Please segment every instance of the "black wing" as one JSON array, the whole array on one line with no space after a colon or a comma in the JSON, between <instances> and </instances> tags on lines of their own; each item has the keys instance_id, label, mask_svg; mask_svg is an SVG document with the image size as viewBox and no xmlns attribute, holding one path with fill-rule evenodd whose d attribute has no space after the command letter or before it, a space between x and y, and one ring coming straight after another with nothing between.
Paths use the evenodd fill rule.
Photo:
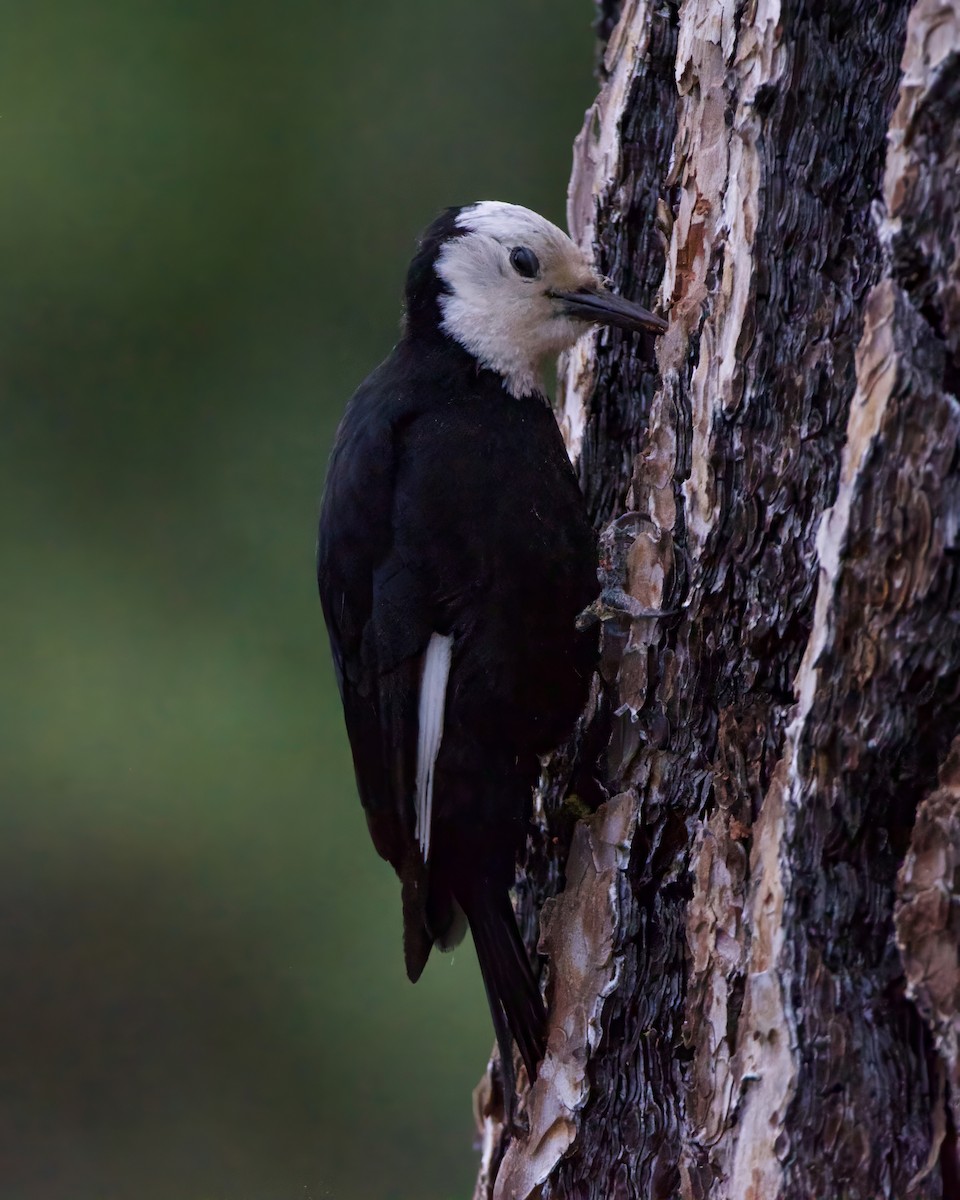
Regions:
<instances>
[{"instance_id":1,"label":"black wing","mask_svg":"<svg viewBox=\"0 0 960 1200\"><path fill-rule=\"evenodd\" d=\"M431 634L430 610L416 576L397 557L394 547L394 510L398 444L407 411L402 392L393 383L390 359L357 392L344 415L331 456L321 508L318 542L318 583L352 753L358 789L376 850L396 869L403 885L405 944L408 974L418 976L432 947L422 917L426 896L425 872L415 834L413 795L416 766L417 709L422 656Z\"/></svg>"}]
</instances>

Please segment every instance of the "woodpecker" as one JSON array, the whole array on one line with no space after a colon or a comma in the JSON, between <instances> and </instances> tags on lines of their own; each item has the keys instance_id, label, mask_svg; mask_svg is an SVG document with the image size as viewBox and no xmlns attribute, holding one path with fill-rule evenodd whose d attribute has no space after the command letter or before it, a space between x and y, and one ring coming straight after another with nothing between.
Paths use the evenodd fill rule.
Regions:
<instances>
[{"instance_id":1,"label":"woodpecker","mask_svg":"<svg viewBox=\"0 0 960 1200\"><path fill-rule=\"evenodd\" d=\"M597 323L662 333L666 322L610 292L585 255L562 230L526 207L487 201L446 210L424 233L407 273L402 337L387 359L361 384L346 408L330 458L321 507L318 544L318 583L359 791L375 848L401 880L405 966L411 982L419 978L434 944L450 949L471 928L498 1044L508 1110L514 1102L513 1040L532 1081L545 1051L544 1003L509 900L529 823L540 758L568 735L585 702L597 652L596 629L577 630L577 617L598 595L596 540L576 478L541 382L543 365Z\"/></svg>"}]
</instances>

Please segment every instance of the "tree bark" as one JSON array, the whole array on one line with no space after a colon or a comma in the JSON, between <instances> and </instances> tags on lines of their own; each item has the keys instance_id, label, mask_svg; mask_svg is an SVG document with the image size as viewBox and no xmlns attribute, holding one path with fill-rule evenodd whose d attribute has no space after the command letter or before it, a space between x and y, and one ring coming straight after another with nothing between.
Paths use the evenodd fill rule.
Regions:
<instances>
[{"instance_id":1,"label":"tree bark","mask_svg":"<svg viewBox=\"0 0 960 1200\"><path fill-rule=\"evenodd\" d=\"M597 26L605 43L600 92L576 145L569 211L571 229L623 293L645 302L658 293L671 324L651 364L638 343L611 330L580 346L563 367L562 423L600 534L605 630L600 678L576 739L546 766L519 904L532 943L539 912L551 1018L547 1059L524 1104L527 1133L505 1133L491 1076L477 1092L484 1151L477 1198L817 1200L960 1197L956 1132L960 1116L960 492L960 4L943 0L754 0L604 1Z\"/></svg>"}]
</instances>

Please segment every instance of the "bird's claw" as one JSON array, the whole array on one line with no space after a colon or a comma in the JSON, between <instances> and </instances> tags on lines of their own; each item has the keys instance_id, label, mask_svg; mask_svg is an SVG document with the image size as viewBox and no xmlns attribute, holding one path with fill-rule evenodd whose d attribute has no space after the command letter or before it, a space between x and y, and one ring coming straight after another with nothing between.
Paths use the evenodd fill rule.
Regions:
<instances>
[{"instance_id":1,"label":"bird's claw","mask_svg":"<svg viewBox=\"0 0 960 1200\"><path fill-rule=\"evenodd\" d=\"M580 613L576 621L576 629L582 633L598 622L604 622L620 617L627 617L631 619L656 618L674 615L680 610L676 608L647 608L621 588L604 589L599 598Z\"/></svg>"}]
</instances>

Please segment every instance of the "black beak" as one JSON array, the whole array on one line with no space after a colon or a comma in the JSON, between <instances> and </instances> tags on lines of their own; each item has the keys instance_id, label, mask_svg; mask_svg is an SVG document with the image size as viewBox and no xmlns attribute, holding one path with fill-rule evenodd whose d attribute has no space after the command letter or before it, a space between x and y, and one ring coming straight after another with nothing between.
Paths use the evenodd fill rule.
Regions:
<instances>
[{"instance_id":1,"label":"black beak","mask_svg":"<svg viewBox=\"0 0 960 1200\"><path fill-rule=\"evenodd\" d=\"M562 302L564 314L582 320L630 330L646 330L660 335L668 329L667 322L644 308L608 291L599 289L583 289L573 292L553 292L554 298Z\"/></svg>"}]
</instances>

